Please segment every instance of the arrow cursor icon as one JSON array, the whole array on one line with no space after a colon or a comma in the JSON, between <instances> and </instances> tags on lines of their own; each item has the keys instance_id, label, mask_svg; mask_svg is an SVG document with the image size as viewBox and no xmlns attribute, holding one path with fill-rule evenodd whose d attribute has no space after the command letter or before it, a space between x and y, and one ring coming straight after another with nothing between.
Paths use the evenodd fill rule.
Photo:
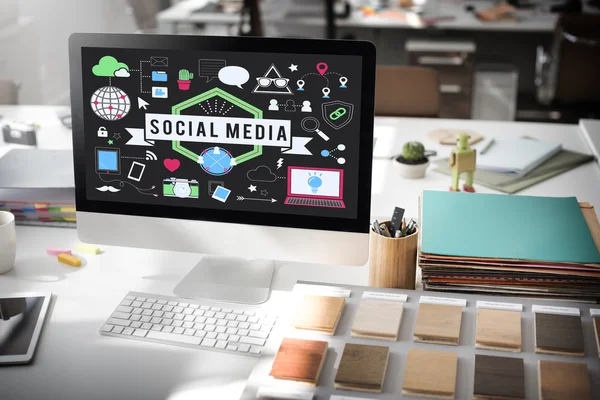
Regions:
<instances>
[{"instance_id":1,"label":"arrow cursor icon","mask_svg":"<svg viewBox=\"0 0 600 400\"><path fill-rule=\"evenodd\" d=\"M138 109L139 109L143 108L145 111L149 103L144 100L140 97L138 97Z\"/></svg>"}]
</instances>

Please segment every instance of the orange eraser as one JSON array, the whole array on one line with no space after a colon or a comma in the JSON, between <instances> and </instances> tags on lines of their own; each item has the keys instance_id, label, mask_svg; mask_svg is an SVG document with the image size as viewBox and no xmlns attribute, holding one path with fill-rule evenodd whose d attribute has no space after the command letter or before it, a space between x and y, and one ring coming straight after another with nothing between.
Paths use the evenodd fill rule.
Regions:
<instances>
[{"instance_id":1,"label":"orange eraser","mask_svg":"<svg viewBox=\"0 0 600 400\"><path fill-rule=\"evenodd\" d=\"M64 253L62 253L57 256L59 262L75 267L77 267L81 266L81 260L78 258L74 256Z\"/></svg>"}]
</instances>

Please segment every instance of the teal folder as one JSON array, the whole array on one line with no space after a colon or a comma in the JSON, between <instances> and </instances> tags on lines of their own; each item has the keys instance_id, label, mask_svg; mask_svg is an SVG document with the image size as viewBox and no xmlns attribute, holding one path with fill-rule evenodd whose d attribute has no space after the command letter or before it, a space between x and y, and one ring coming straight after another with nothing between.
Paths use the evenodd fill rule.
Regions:
<instances>
[{"instance_id":1,"label":"teal folder","mask_svg":"<svg viewBox=\"0 0 600 400\"><path fill-rule=\"evenodd\" d=\"M512 259L564 263L600 263L600 255L575 197L557 198L429 191L424 191L422 202L422 228L421 251L426 254L466 257Z\"/></svg>"}]
</instances>

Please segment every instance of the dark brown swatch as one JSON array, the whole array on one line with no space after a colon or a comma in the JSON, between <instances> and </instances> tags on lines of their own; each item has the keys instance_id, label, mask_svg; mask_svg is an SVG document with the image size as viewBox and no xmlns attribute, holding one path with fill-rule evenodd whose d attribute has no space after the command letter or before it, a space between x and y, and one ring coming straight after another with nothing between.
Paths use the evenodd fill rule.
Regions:
<instances>
[{"instance_id":1,"label":"dark brown swatch","mask_svg":"<svg viewBox=\"0 0 600 400\"><path fill-rule=\"evenodd\" d=\"M595 332L596 344L597 346L598 356L600 359L600 317L595 317L594 316L593 321Z\"/></svg>"},{"instance_id":2,"label":"dark brown swatch","mask_svg":"<svg viewBox=\"0 0 600 400\"><path fill-rule=\"evenodd\" d=\"M535 335L536 353L554 354L584 356L584 345L581 321L580 316L564 315L559 315L540 313L535 313Z\"/></svg>"},{"instance_id":3,"label":"dark brown swatch","mask_svg":"<svg viewBox=\"0 0 600 400\"><path fill-rule=\"evenodd\" d=\"M567 399L580 400L592 400L591 389L587 364L583 363L560 362L556 361L541 360L538 362L539 370L539 395L541 400L563 400Z\"/></svg>"},{"instance_id":4,"label":"dark brown swatch","mask_svg":"<svg viewBox=\"0 0 600 400\"><path fill-rule=\"evenodd\" d=\"M303 382L312 385L316 385L326 356L328 343L323 341L302 340L289 338L284 338L274 359L270 375L277 379Z\"/></svg>"},{"instance_id":5,"label":"dark brown swatch","mask_svg":"<svg viewBox=\"0 0 600 400\"><path fill-rule=\"evenodd\" d=\"M334 385L336 389L375 392L381 392L386 373L389 353L389 348L386 346L379 346L363 345L347 343L344 348L339 367L335 378Z\"/></svg>"},{"instance_id":6,"label":"dark brown swatch","mask_svg":"<svg viewBox=\"0 0 600 400\"><path fill-rule=\"evenodd\" d=\"M518 358L512 358L491 356L476 354L475 359L474 393L473 400L508 400L525 399L525 380L524 363L522 359Z\"/></svg>"}]
</instances>

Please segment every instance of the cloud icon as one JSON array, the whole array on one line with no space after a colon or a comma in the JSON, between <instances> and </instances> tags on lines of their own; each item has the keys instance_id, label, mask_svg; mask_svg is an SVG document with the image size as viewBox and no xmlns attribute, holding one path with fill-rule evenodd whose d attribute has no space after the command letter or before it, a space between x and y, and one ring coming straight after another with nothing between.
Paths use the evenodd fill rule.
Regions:
<instances>
[{"instance_id":1,"label":"cloud icon","mask_svg":"<svg viewBox=\"0 0 600 400\"><path fill-rule=\"evenodd\" d=\"M120 68L114 72L114 76L117 77L129 77L130 75L129 71L128 70L124 68Z\"/></svg>"},{"instance_id":2,"label":"cloud icon","mask_svg":"<svg viewBox=\"0 0 600 400\"><path fill-rule=\"evenodd\" d=\"M117 76L115 73L123 68L128 74L129 68L125 63L116 61L118 60L111 56L105 56L100 59L99 63L92 68L93 74L100 77L112 77Z\"/></svg>"},{"instance_id":3,"label":"cloud icon","mask_svg":"<svg viewBox=\"0 0 600 400\"><path fill-rule=\"evenodd\" d=\"M248 179L252 181L265 182L274 182L277 180L277 176L270 170L270 168L264 165L262 165L254 169L248 171L247 174Z\"/></svg>"}]
</instances>

